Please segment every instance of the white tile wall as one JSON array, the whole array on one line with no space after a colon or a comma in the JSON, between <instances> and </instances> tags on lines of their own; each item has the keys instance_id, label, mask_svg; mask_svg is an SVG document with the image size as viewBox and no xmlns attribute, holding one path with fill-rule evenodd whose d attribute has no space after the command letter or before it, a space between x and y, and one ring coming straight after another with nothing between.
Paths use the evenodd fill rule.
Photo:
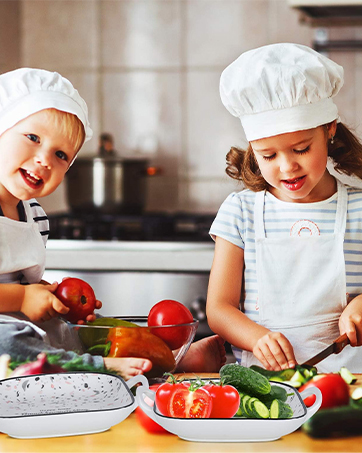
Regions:
<instances>
[{"instance_id":1,"label":"white tile wall","mask_svg":"<svg viewBox=\"0 0 362 453\"><path fill-rule=\"evenodd\" d=\"M163 175L149 179L147 209L216 211L229 192L238 189L236 183L225 176L225 156L231 145L245 146L245 138L238 120L230 115L221 104L218 92L219 76L223 69L243 51L265 44L286 41L312 45L315 29L299 22L299 13L289 8L286 0L19 0L21 7L20 26L21 30L20 39L20 65L36 66L59 71L71 79L88 102L95 137L83 150L83 154L95 154L98 145L97 138L101 131L114 133L116 149L124 155L133 155L140 151L146 154L152 162L163 168ZM362 52L332 52L330 56L345 67L346 84L336 99L342 119L362 134ZM9 51L4 62L1 53L7 38L2 28L8 21L18 26L14 6L9 10L10 1L0 0L0 70L15 63ZM362 39L362 29L358 27L334 27L329 30L330 39ZM62 185L55 193L42 202L49 212L68 208Z\"/></svg>"}]
</instances>

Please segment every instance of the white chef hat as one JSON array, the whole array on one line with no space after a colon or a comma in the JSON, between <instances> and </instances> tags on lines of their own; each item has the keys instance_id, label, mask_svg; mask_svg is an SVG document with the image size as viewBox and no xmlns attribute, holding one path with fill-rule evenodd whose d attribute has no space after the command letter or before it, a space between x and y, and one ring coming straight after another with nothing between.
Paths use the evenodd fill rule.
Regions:
<instances>
[{"instance_id":1,"label":"white chef hat","mask_svg":"<svg viewBox=\"0 0 362 453\"><path fill-rule=\"evenodd\" d=\"M302 130L311 129L338 119L338 110L332 99L339 91L343 84L343 68L336 63L306 46L289 43L279 43L265 46L245 52L226 68L221 75L220 86L220 93L223 104L232 115L240 118L247 140L251 141L280 134Z\"/></svg>"},{"instance_id":2,"label":"white chef hat","mask_svg":"<svg viewBox=\"0 0 362 453\"><path fill-rule=\"evenodd\" d=\"M42 110L52 108L76 115L83 124L85 132L85 141L91 140L93 133L88 118L88 109L85 102L73 86L70 81L57 73L39 69L27 68L21 68L0 75L0 135L20 121L33 114Z\"/></svg>"}]
</instances>

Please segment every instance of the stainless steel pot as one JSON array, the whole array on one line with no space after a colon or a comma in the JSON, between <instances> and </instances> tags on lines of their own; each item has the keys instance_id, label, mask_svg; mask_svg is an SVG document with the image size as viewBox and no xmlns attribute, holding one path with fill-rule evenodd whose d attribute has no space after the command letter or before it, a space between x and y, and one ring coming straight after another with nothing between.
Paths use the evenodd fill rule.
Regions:
<instances>
[{"instance_id":1,"label":"stainless steel pot","mask_svg":"<svg viewBox=\"0 0 362 453\"><path fill-rule=\"evenodd\" d=\"M67 186L67 201L72 211L97 212L109 214L124 213L130 214L135 213L141 213L144 208L146 200L146 181L148 165L148 161L144 159L133 159L119 158L111 156L93 157L84 158L78 157L68 171L66 176Z\"/></svg>"}]
</instances>

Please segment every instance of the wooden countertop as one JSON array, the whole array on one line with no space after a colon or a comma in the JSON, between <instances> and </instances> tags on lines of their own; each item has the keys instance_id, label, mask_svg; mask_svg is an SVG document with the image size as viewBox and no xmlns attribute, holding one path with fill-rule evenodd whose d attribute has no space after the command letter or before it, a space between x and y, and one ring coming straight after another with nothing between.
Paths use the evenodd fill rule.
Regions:
<instances>
[{"instance_id":1,"label":"wooden countertop","mask_svg":"<svg viewBox=\"0 0 362 453\"><path fill-rule=\"evenodd\" d=\"M238 443L206 443L185 441L172 434L149 434L141 427L132 413L126 420L103 433L87 435L56 438L34 439L14 439L4 434L0 434L0 452L89 452L200 452L220 453L225 452L283 452L362 452L362 431L361 436L335 439L313 439L309 437L300 430L272 442ZM357 383L351 387L351 391L357 386L362 384L362 375L359 375Z\"/></svg>"}]
</instances>

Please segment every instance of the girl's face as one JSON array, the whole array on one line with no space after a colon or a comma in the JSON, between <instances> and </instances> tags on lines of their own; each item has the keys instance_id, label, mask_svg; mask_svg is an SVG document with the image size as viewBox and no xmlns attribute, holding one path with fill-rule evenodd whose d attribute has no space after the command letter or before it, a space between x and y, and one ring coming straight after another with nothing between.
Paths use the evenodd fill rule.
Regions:
<instances>
[{"instance_id":1,"label":"girl's face","mask_svg":"<svg viewBox=\"0 0 362 453\"><path fill-rule=\"evenodd\" d=\"M0 202L4 203L15 204L20 200L27 200L34 197L42 197L48 195L54 191L62 181L71 161L75 157L76 151L73 143L54 127L52 118L47 111L41 111L31 115L3 133L0 137Z\"/></svg>"},{"instance_id":2,"label":"girl's face","mask_svg":"<svg viewBox=\"0 0 362 453\"><path fill-rule=\"evenodd\" d=\"M334 179L326 169L328 153L327 140L336 132L336 121L327 126L329 135L326 136L325 128L321 126L313 129L282 134L275 136L252 141L251 146L263 177L269 185L269 191L280 200L291 202L311 202L320 201L332 196L336 189Z\"/></svg>"}]
</instances>

